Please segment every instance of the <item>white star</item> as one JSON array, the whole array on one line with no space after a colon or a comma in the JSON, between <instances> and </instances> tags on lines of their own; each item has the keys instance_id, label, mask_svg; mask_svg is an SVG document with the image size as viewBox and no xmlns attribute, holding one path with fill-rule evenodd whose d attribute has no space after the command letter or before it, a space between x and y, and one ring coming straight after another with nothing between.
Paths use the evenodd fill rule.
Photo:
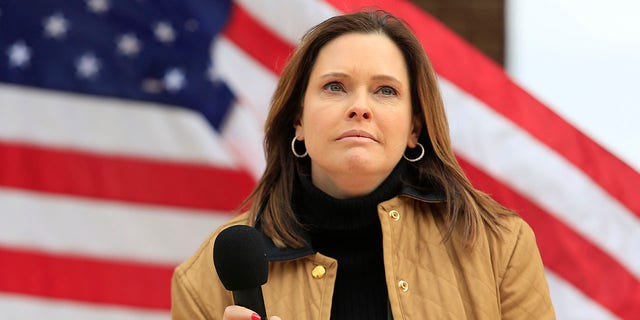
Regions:
<instances>
[{"instance_id":1,"label":"white star","mask_svg":"<svg viewBox=\"0 0 640 320\"><path fill-rule=\"evenodd\" d=\"M163 78L163 83L166 90L172 93L175 93L180 90L185 86L186 82L184 72L177 68L173 68L166 72Z\"/></svg>"},{"instance_id":2,"label":"white star","mask_svg":"<svg viewBox=\"0 0 640 320\"><path fill-rule=\"evenodd\" d=\"M91 53L84 53L80 58L76 60L76 72L79 77L86 79L91 79L95 77L98 73L101 67L101 63L96 57L96 56Z\"/></svg>"},{"instance_id":3,"label":"white star","mask_svg":"<svg viewBox=\"0 0 640 320\"><path fill-rule=\"evenodd\" d=\"M140 42L137 38L134 33L127 33L127 34L120 35L116 41L117 43L117 48L118 52L126 56L134 56L138 54L140 50L140 46L141 46Z\"/></svg>"},{"instance_id":4,"label":"white star","mask_svg":"<svg viewBox=\"0 0 640 320\"><path fill-rule=\"evenodd\" d=\"M175 32L171 25L167 22L163 21L164 22L160 22L156 23L153 29L154 34L157 40L164 43L169 43L174 41L175 39Z\"/></svg>"},{"instance_id":5,"label":"white star","mask_svg":"<svg viewBox=\"0 0 640 320\"><path fill-rule=\"evenodd\" d=\"M28 48L22 40L11 45L6 52L9 57L9 66L14 67L21 68L29 64L31 56L31 51L29 47Z\"/></svg>"},{"instance_id":6,"label":"white star","mask_svg":"<svg viewBox=\"0 0 640 320\"><path fill-rule=\"evenodd\" d=\"M97 14L102 14L106 12L110 9L110 4L108 0L86 0L86 4L89 10L90 11Z\"/></svg>"},{"instance_id":7,"label":"white star","mask_svg":"<svg viewBox=\"0 0 640 320\"><path fill-rule=\"evenodd\" d=\"M68 20L66 20L62 14L57 13L51 16L50 16L43 21L44 31L45 35L52 38L56 39L60 39L65 37L68 32L70 27Z\"/></svg>"}]
</instances>

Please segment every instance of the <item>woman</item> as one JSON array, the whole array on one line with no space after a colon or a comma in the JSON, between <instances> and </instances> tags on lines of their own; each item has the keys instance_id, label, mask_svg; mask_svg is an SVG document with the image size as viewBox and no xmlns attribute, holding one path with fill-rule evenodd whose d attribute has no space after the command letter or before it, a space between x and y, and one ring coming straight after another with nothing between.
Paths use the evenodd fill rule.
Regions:
<instances>
[{"instance_id":1,"label":"woman","mask_svg":"<svg viewBox=\"0 0 640 320\"><path fill-rule=\"evenodd\" d=\"M250 197L250 210L227 223L220 230L235 224L255 225L268 239L269 278L263 289L267 313L286 319L550 319L554 316L541 261L532 230L521 218L472 186L457 163L450 144L444 109L433 70L418 41L403 23L388 13L378 11L358 13L334 17L318 25L307 33L282 74L275 92L266 126L265 142L267 165L265 173ZM172 288L172 310L174 319L256 319L251 310L232 305L233 301L216 276L211 256L216 230L195 254L175 270Z\"/></svg>"}]
</instances>

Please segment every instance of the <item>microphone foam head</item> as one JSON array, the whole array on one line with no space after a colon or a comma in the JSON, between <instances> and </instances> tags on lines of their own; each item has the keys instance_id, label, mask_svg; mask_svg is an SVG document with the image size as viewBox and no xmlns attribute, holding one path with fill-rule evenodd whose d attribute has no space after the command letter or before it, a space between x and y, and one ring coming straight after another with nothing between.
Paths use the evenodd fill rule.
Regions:
<instances>
[{"instance_id":1,"label":"microphone foam head","mask_svg":"<svg viewBox=\"0 0 640 320\"><path fill-rule=\"evenodd\" d=\"M259 287L263 284L267 282L268 274L268 262L266 256L266 248L262 236L255 228L243 225L235 225L221 231L214 242L213 255L214 264L220 279L226 289L231 291L247 289Z\"/></svg>"}]
</instances>

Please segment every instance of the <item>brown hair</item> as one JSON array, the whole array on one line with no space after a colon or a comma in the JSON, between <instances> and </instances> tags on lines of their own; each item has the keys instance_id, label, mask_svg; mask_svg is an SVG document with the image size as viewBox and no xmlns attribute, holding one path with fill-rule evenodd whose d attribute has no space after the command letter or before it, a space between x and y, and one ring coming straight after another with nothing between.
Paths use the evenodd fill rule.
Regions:
<instances>
[{"instance_id":1,"label":"brown hair","mask_svg":"<svg viewBox=\"0 0 640 320\"><path fill-rule=\"evenodd\" d=\"M475 241L479 229L485 224L496 233L501 225L499 216L513 214L485 194L473 188L457 161L452 150L444 107L434 71L420 43L406 25L399 19L384 11L369 11L332 17L309 30L303 38L283 71L274 94L266 123L264 144L266 160L266 170L256 187L244 203L251 203L249 214L252 221L259 217L262 229L279 246L300 247L305 245L305 241L300 233L302 229L292 209L291 201L296 175L309 169L309 158L297 159L291 152L290 145L295 133L294 124L301 118L303 98L313 66L321 48L333 39L348 33L379 33L387 36L396 44L403 54L409 75L414 119L418 119L423 125L418 141L425 147L425 157L409 166L417 177L412 184L419 188L435 188L446 196L446 203L439 207L433 205L436 216L446 227L445 240L449 239L460 224L463 239L468 246Z\"/></svg>"}]
</instances>

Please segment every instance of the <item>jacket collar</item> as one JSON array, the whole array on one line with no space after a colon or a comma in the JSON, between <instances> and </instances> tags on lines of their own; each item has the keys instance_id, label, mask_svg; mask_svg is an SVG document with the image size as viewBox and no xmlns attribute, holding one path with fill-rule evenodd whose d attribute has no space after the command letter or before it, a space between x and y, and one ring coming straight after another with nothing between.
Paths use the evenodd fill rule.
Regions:
<instances>
[{"instance_id":1,"label":"jacket collar","mask_svg":"<svg viewBox=\"0 0 640 320\"><path fill-rule=\"evenodd\" d=\"M306 247L296 249L290 248L278 248L271 239L262 232L261 225L260 213L256 222L256 227L262 234L266 247L266 253L268 261L284 261L293 260L317 253L314 249L309 246L304 246ZM405 184L402 188L398 196L405 196L423 202L443 202L447 200L444 195L440 193L419 190Z\"/></svg>"}]
</instances>

